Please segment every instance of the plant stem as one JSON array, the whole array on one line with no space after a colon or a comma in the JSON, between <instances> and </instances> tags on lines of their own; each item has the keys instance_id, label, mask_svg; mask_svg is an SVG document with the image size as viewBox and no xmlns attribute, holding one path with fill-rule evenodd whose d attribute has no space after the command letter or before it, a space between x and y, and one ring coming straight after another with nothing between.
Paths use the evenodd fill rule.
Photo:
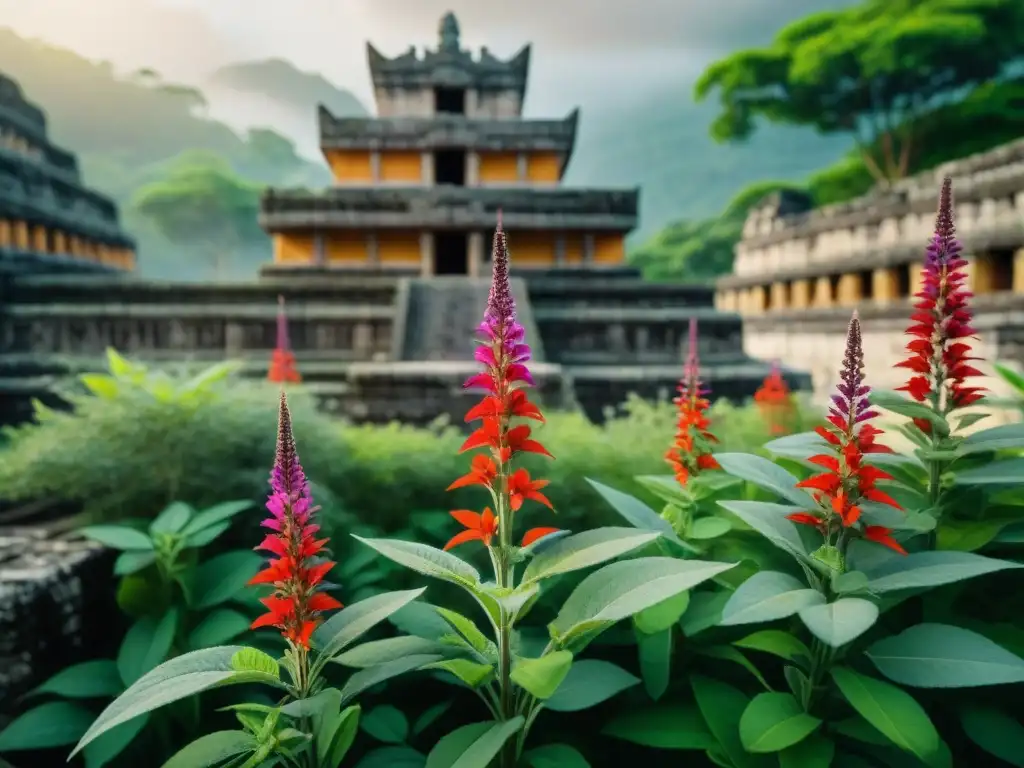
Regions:
<instances>
[{"instance_id":1,"label":"plant stem","mask_svg":"<svg viewBox=\"0 0 1024 768\"><path fill-rule=\"evenodd\" d=\"M499 653L499 713L502 721L507 721L515 716L513 691L511 679L511 615L502 605L499 609L498 645ZM499 588L508 589L512 588L513 572L513 564L511 560L511 513L507 493L501 492L497 496L500 541L495 560L496 568L496 581ZM514 768L516 761L516 745L514 741L508 741L503 747L500 756L500 768ZM501 485L505 485L503 476Z\"/></svg>"}]
</instances>

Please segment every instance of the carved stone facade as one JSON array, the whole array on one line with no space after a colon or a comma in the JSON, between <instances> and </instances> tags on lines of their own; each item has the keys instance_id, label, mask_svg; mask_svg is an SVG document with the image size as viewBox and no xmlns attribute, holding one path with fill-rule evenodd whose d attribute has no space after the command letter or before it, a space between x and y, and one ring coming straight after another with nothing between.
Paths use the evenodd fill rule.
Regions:
<instances>
[{"instance_id":1,"label":"carved stone facade","mask_svg":"<svg viewBox=\"0 0 1024 768\"><path fill-rule=\"evenodd\" d=\"M736 251L735 273L717 283L716 304L721 310L738 312L744 317L744 347L749 354L763 358L779 357L794 367L812 372L815 393L824 397L835 383L843 331L853 308L858 307L864 329L869 379L877 386L892 387L905 383L904 371L892 367L904 354L906 328L913 294L918 290L923 253L934 227L938 193L944 176L952 177L957 231L964 244L979 333L976 351L983 358L1024 362L1021 346L1008 340L1024 336L1024 138L992 150L950 163L848 203L809 210L809 201L796 194L775 194L750 213ZM1001 385L994 377L983 383L999 392Z\"/></svg>"}]
</instances>

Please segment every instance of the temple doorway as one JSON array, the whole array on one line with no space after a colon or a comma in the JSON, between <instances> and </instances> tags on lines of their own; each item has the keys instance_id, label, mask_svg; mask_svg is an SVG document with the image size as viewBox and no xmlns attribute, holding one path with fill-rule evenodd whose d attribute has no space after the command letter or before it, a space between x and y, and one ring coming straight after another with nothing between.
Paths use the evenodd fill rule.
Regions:
<instances>
[{"instance_id":1,"label":"temple doorway","mask_svg":"<svg viewBox=\"0 0 1024 768\"><path fill-rule=\"evenodd\" d=\"M464 232L440 232L435 234L434 255L434 275L468 275L468 235Z\"/></svg>"}]
</instances>

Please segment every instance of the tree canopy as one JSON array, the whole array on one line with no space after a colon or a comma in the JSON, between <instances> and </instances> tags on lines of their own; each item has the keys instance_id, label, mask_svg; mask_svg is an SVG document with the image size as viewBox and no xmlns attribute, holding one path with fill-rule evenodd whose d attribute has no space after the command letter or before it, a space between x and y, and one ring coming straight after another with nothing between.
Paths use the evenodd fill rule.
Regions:
<instances>
[{"instance_id":1,"label":"tree canopy","mask_svg":"<svg viewBox=\"0 0 1024 768\"><path fill-rule=\"evenodd\" d=\"M876 181L890 181L905 176L911 167L913 153L930 150L915 145L927 128L926 117L962 100L980 86L1006 76L1024 57L1024 3L1019 0L871 0L845 10L819 13L785 26L768 48L740 51L710 65L695 85L695 98L702 101L716 91L722 109L710 130L717 141L738 141L752 135L758 120L813 127L822 133L848 133L855 139L865 167Z\"/></svg>"}]
</instances>

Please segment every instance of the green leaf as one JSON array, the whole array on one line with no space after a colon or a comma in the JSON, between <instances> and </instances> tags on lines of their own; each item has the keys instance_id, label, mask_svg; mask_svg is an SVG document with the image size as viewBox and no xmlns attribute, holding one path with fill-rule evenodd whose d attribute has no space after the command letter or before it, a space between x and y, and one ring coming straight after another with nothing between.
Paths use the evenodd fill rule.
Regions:
<instances>
[{"instance_id":1,"label":"green leaf","mask_svg":"<svg viewBox=\"0 0 1024 768\"><path fill-rule=\"evenodd\" d=\"M131 550L122 552L115 561L114 570L115 575L122 576L126 576L140 571L157 561L157 553L152 550Z\"/></svg>"},{"instance_id":2,"label":"green leaf","mask_svg":"<svg viewBox=\"0 0 1024 768\"><path fill-rule=\"evenodd\" d=\"M242 647L230 658L230 666L235 672L244 673L255 673L261 676L267 676L276 679L280 678L280 667L276 659L268 654L258 649L249 647Z\"/></svg>"},{"instance_id":3,"label":"green leaf","mask_svg":"<svg viewBox=\"0 0 1024 768\"><path fill-rule=\"evenodd\" d=\"M591 634L693 587L735 566L730 564L659 557L648 557L610 564L587 576L569 596L549 628L553 638L563 647L587 634Z\"/></svg>"},{"instance_id":4,"label":"green leaf","mask_svg":"<svg viewBox=\"0 0 1024 768\"><path fill-rule=\"evenodd\" d=\"M696 591L690 593L690 604L679 622L685 636L691 638L707 630L717 626L721 620L722 612L732 593L724 590L716 591Z\"/></svg>"},{"instance_id":5,"label":"green leaf","mask_svg":"<svg viewBox=\"0 0 1024 768\"><path fill-rule=\"evenodd\" d=\"M697 648L696 653L700 655L727 661L740 665L754 676L758 681L766 690L771 691L772 689L755 665L749 661L744 654L731 646L727 645L718 645Z\"/></svg>"},{"instance_id":6,"label":"green leaf","mask_svg":"<svg viewBox=\"0 0 1024 768\"><path fill-rule=\"evenodd\" d=\"M800 742L816 730L821 724L821 720L805 713L797 700L790 693L760 693L750 702L742 713L739 724L739 732L742 745L750 753L775 753Z\"/></svg>"},{"instance_id":7,"label":"green leaf","mask_svg":"<svg viewBox=\"0 0 1024 768\"><path fill-rule=\"evenodd\" d=\"M844 667L836 667L831 672L833 679L846 699L861 716L897 746L927 763L935 758L942 748L938 733L922 707L907 693L885 682L865 676Z\"/></svg>"},{"instance_id":8,"label":"green leaf","mask_svg":"<svg viewBox=\"0 0 1024 768\"><path fill-rule=\"evenodd\" d=\"M512 681L536 698L542 700L549 699L564 681L569 672L573 662L573 655L568 651L555 651L536 658L515 658L510 676Z\"/></svg>"},{"instance_id":9,"label":"green leaf","mask_svg":"<svg viewBox=\"0 0 1024 768\"><path fill-rule=\"evenodd\" d=\"M93 525L79 529L79 533L89 539L100 543L108 547L119 550L152 550L155 546L147 535L136 529L120 525Z\"/></svg>"},{"instance_id":10,"label":"green leaf","mask_svg":"<svg viewBox=\"0 0 1024 768\"><path fill-rule=\"evenodd\" d=\"M977 452L1003 450L1024 448L1024 422L1017 422L997 426L975 432L963 438L957 448L957 454L966 455Z\"/></svg>"},{"instance_id":11,"label":"green leaf","mask_svg":"<svg viewBox=\"0 0 1024 768\"><path fill-rule=\"evenodd\" d=\"M240 646L226 646L190 652L166 661L141 677L107 707L94 722L79 742L71 756L77 753L101 734L144 713L218 685L227 683L257 681L280 686L279 680L269 675L254 672L241 673L232 666L232 660L239 651L248 650Z\"/></svg>"},{"instance_id":12,"label":"green leaf","mask_svg":"<svg viewBox=\"0 0 1024 768\"><path fill-rule=\"evenodd\" d=\"M423 594L425 588L412 590L389 592L370 597L348 606L335 614L314 631L312 638L314 646L320 649L324 656L331 658L335 656L376 625L388 618Z\"/></svg>"},{"instance_id":13,"label":"green leaf","mask_svg":"<svg viewBox=\"0 0 1024 768\"><path fill-rule=\"evenodd\" d=\"M954 483L961 485L1008 485L1015 486L1024 483L1024 458L1018 457L991 462L969 469L960 472L956 472L953 476Z\"/></svg>"},{"instance_id":14,"label":"green leaf","mask_svg":"<svg viewBox=\"0 0 1024 768\"><path fill-rule=\"evenodd\" d=\"M811 652L803 642L789 633L781 630L773 630L769 629L756 632L744 638L733 643L737 647L765 652L796 663L807 665L811 659Z\"/></svg>"},{"instance_id":15,"label":"green leaf","mask_svg":"<svg viewBox=\"0 0 1024 768\"><path fill-rule=\"evenodd\" d=\"M31 691L30 696L46 693L57 695L66 698L81 699L110 697L117 696L124 688L116 663L111 660L104 659L84 662L65 668Z\"/></svg>"},{"instance_id":16,"label":"green leaf","mask_svg":"<svg viewBox=\"0 0 1024 768\"><path fill-rule=\"evenodd\" d=\"M853 641L873 626L879 617L879 608L872 602L859 598L842 598L832 603L810 606L800 610L799 617L811 632L824 643L834 648L839 648Z\"/></svg>"},{"instance_id":17,"label":"green leaf","mask_svg":"<svg viewBox=\"0 0 1024 768\"><path fill-rule=\"evenodd\" d=\"M835 753L835 744L826 737L816 733L779 753L779 768L830 768L833 764Z\"/></svg>"},{"instance_id":18,"label":"green leaf","mask_svg":"<svg viewBox=\"0 0 1024 768\"><path fill-rule=\"evenodd\" d=\"M784 573L772 571L759 571L751 576L738 587L723 608L720 624L724 626L766 622L788 617L807 607L824 603L825 597L816 590L807 588L805 584L794 577Z\"/></svg>"},{"instance_id":19,"label":"green leaf","mask_svg":"<svg viewBox=\"0 0 1024 768\"><path fill-rule=\"evenodd\" d=\"M644 686L650 698L655 701L659 700L668 688L671 669L671 659L673 643L671 627L653 634L638 634L639 665Z\"/></svg>"},{"instance_id":20,"label":"green leaf","mask_svg":"<svg viewBox=\"0 0 1024 768\"><path fill-rule=\"evenodd\" d=\"M691 675L691 682L698 708L724 756L737 768L747 768L758 764L757 759L746 752L740 739L739 728L740 717L750 702L748 698L737 689L725 683L700 675Z\"/></svg>"},{"instance_id":21,"label":"green leaf","mask_svg":"<svg viewBox=\"0 0 1024 768\"><path fill-rule=\"evenodd\" d=\"M221 765L230 759L256 750L259 745L254 736L246 731L238 730L216 731L200 737L177 752L169 760L163 764L163 768L211 768Z\"/></svg>"},{"instance_id":22,"label":"green leaf","mask_svg":"<svg viewBox=\"0 0 1024 768\"><path fill-rule=\"evenodd\" d=\"M445 701L431 706L418 717L413 725L412 730L414 734L418 735L422 733L430 727L452 707L453 701Z\"/></svg>"},{"instance_id":23,"label":"green leaf","mask_svg":"<svg viewBox=\"0 0 1024 768\"><path fill-rule=\"evenodd\" d=\"M239 500L219 503L196 513L189 523L182 529L181 534L187 537L192 536L200 532L228 521L241 512L251 508L255 505L249 500Z\"/></svg>"},{"instance_id":24,"label":"green leaf","mask_svg":"<svg viewBox=\"0 0 1024 768\"><path fill-rule=\"evenodd\" d=\"M659 537L659 533L640 531L635 529L606 527L586 531L558 540L535 557L528 565L522 577L521 584L525 585L558 575L598 565L645 546Z\"/></svg>"},{"instance_id":25,"label":"green leaf","mask_svg":"<svg viewBox=\"0 0 1024 768\"><path fill-rule=\"evenodd\" d=\"M549 744L527 751L523 757L530 768L591 768L589 763L579 751L567 744Z\"/></svg>"},{"instance_id":26,"label":"green leaf","mask_svg":"<svg viewBox=\"0 0 1024 768\"><path fill-rule=\"evenodd\" d=\"M441 660L441 656L431 655L415 655L405 657L401 659L361 670L349 678L342 690L342 704L347 703L364 691L380 683L397 676L426 667L428 665Z\"/></svg>"},{"instance_id":27,"label":"green leaf","mask_svg":"<svg viewBox=\"0 0 1024 768\"><path fill-rule=\"evenodd\" d=\"M720 537L730 532L732 528L732 524L727 519L716 517L703 517L695 519L688 533L689 538L695 540L707 540Z\"/></svg>"},{"instance_id":28,"label":"green leaf","mask_svg":"<svg viewBox=\"0 0 1024 768\"><path fill-rule=\"evenodd\" d=\"M691 705L669 704L637 711L629 709L613 718L602 730L603 735L648 747L671 750L706 750L717 743L697 708Z\"/></svg>"},{"instance_id":29,"label":"green leaf","mask_svg":"<svg viewBox=\"0 0 1024 768\"><path fill-rule=\"evenodd\" d=\"M79 380L91 394L97 397L108 400L116 399L121 394L121 389L117 380L107 375L91 373L79 375Z\"/></svg>"},{"instance_id":30,"label":"green leaf","mask_svg":"<svg viewBox=\"0 0 1024 768\"><path fill-rule=\"evenodd\" d=\"M1010 521L1004 519L970 520L945 519L938 527L936 545L939 550L972 552L984 547L996 539L1000 532Z\"/></svg>"},{"instance_id":31,"label":"green leaf","mask_svg":"<svg viewBox=\"0 0 1024 768\"><path fill-rule=\"evenodd\" d=\"M457 658L438 661L426 665L423 669L439 669L450 673L471 688L476 688L490 678L494 671L494 666L490 664L477 662L466 659Z\"/></svg>"},{"instance_id":32,"label":"green leaf","mask_svg":"<svg viewBox=\"0 0 1024 768\"><path fill-rule=\"evenodd\" d=\"M428 755L425 768L487 768L507 740L517 733L525 723L523 717L516 717L502 723L494 722L475 723L461 727L441 738Z\"/></svg>"},{"instance_id":33,"label":"green leaf","mask_svg":"<svg viewBox=\"0 0 1024 768\"><path fill-rule=\"evenodd\" d=\"M665 520L656 512L639 500L632 496L588 478L585 479L617 513L636 528L646 531L655 532L687 551L695 552L694 548L680 539L669 522Z\"/></svg>"},{"instance_id":34,"label":"green leaf","mask_svg":"<svg viewBox=\"0 0 1024 768\"><path fill-rule=\"evenodd\" d=\"M77 704L63 701L54 701L46 703L22 713L7 725L0 733L0 753L26 750L47 749L73 744L86 732L94 718L94 714Z\"/></svg>"},{"instance_id":35,"label":"green leaf","mask_svg":"<svg viewBox=\"0 0 1024 768\"><path fill-rule=\"evenodd\" d=\"M450 632L450 625L441 618L437 611L437 607L428 603L416 601L406 605L387 618L389 622L401 632L427 639L438 640Z\"/></svg>"},{"instance_id":36,"label":"green leaf","mask_svg":"<svg viewBox=\"0 0 1024 768\"><path fill-rule=\"evenodd\" d=\"M794 524L787 519L787 515L807 510L808 506L799 507L758 501L723 500L718 502L720 506L727 510L767 539L777 547L802 560L808 560L807 551Z\"/></svg>"},{"instance_id":37,"label":"green leaf","mask_svg":"<svg viewBox=\"0 0 1024 768\"><path fill-rule=\"evenodd\" d=\"M479 587L481 574L472 566L451 553L424 544L386 539L366 539L353 535L355 539L368 546L390 560L421 574L469 588Z\"/></svg>"},{"instance_id":38,"label":"green leaf","mask_svg":"<svg viewBox=\"0 0 1024 768\"><path fill-rule=\"evenodd\" d=\"M873 567L863 568L869 579L868 587L872 592L881 593L906 589L932 588L1008 569L1023 568L1023 564L995 559L971 553L950 551L922 551L899 557L889 558Z\"/></svg>"},{"instance_id":39,"label":"green leaf","mask_svg":"<svg viewBox=\"0 0 1024 768\"><path fill-rule=\"evenodd\" d=\"M230 600L243 590L260 569L264 559L254 552L244 550L228 552L214 557L200 565L196 572L192 597L192 607L196 610L203 610Z\"/></svg>"},{"instance_id":40,"label":"green leaf","mask_svg":"<svg viewBox=\"0 0 1024 768\"><path fill-rule=\"evenodd\" d=\"M659 633L675 625L686 611L690 602L690 591L684 591L634 615L633 622L639 632L650 635Z\"/></svg>"},{"instance_id":41,"label":"green leaf","mask_svg":"<svg viewBox=\"0 0 1024 768\"><path fill-rule=\"evenodd\" d=\"M187 644L190 649L198 649L222 644L232 640L248 630L251 623L250 619L241 613L233 609L219 608L206 615L203 619L189 634Z\"/></svg>"},{"instance_id":42,"label":"green leaf","mask_svg":"<svg viewBox=\"0 0 1024 768\"><path fill-rule=\"evenodd\" d=\"M574 663L565 678L552 697L546 701L545 709L558 712L572 712L584 710L597 705L639 683L640 679L614 664L602 660L584 659Z\"/></svg>"},{"instance_id":43,"label":"green leaf","mask_svg":"<svg viewBox=\"0 0 1024 768\"><path fill-rule=\"evenodd\" d=\"M354 768L424 768L427 760L422 754L407 746L389 746L372 750L365 755ZM338 763L331 763L330 765L338 765Z\"/></svg>"},{"instance_id":44,"label":"green leaf","mask_svg":"<svg viewBox=\"0 0 1024 768\"><path fill-rule=\"evenodd\" d=\"M317 734L316 750L321 764L327 766L339 766L355 740L362 711L357 704L340 711L341 692L330 688L330 694L325 691L319 695L327 694L325 698L329 699L313 717L313 732Z\"/></svg>"},{"instance_id":45,"label":"green leaf","mask_svg":"<svg viewBox=\"0 0 1024 768\"><path fill-rule=\"evenodd\" d=\"M179 534L194 514L192 507L179 500L168 505L152 522L149 527L150 536L156 536L162 534Z\"/></svg>"},{"instance_id":46,"label":"green leaf","mask_svg":"<svg viewBox=\"0 0 1024 768\"><path fill-rule=\"evenodd\" d=\"M332 658L334 662L350 668L365 668L397 660L410 655L443 655L449 651L449 647L435 640L404 635L360 644Z\"/></svg>"},{"instance_id":47,"label":"green leaf","mask_svg":"<svg viewBox=\"0 0 1024 768\"><path fill-rule=\"evenodd\" d=\"M898 393L879 390L873 390L869 396L869 402L873 405L910 419L924 419L933 425L935 433L944 437L949 435L949 426L943 417L929 406L907 399Z\"/></svg>"},{"instance_id":48,"label":"green leaf","mask_svg":"<svg viewBox=\"0 0 1024 768\"><path fill-rule=\"evenodd\" d=\"M437 613L478 653L485 654L491 649L493 645L471 620L461 614L438 606Z\"/></svg>"},{"instance_id":49,"label":"green leaf","mask_svg":"<svg viewBox=\"0 0 1024 768\"><path fill-rule=\"evenodd\" d=\"M1024 682L1024 660L1011 653L982 635L960 627L934 623L924 623L910 627L897 635L879 640L870 647L866 654L884 676L902 685L926 688L949 688L976 687Z\"/></svg>"},{"instance_id":50,"label":"green leaf","mask_svg":"<svg viewBox=\"0 0 1024 768\"><path fill-rule=\"evenodd\" d=\"M1018 768L1024 768L1024 725L1004 712L988 705L967 705L960 712L960 721L964 731L969 738L986 752Z\"/></svg>"},{"instance_id":51,"label":"green leaf","mask_svg":"<svg viewBox=\"0 0 1024 768\"><path fill-rule=\"evenodd\" d=\"M814 502L808 493L796 486L799 480L784 469L763 457L745 453L715 453L714 457L718 462L723 471L772 492L803 509L811 508Z\"/></svg>"},{"instance_id":52,"label":"green leaf","mask_svg":"<svg viewBox=\"0 0 1024 768\"><path fill-rule=\"evenodd\" d=\"M846 571L848 572L834 574L832 578L832 587L835 592L841 594L847 594L865 591L867 589L868 579L864 573L859 571Z\"/></svg>"},{"instance_id":53,"label":"green leaf","mask_svg":"<svg viewBox=\"0 0 1024 768\"><path fill-rule=\"evenodd\" d=\"M187 536L184 542L184 547L194 549L204 547L211 543L230 528L231 522L222 522L204 528Z\"/></svg>"},{"instance_id":54,"label":"green leaf","mask_svg":"<svg viewBox=\"0 0 1024 768\"><path fill-rule=\"evenodd\" d=\"M150 714L146 713L108 731L90 743L83 751L84 761L87 768L101 768L119 756L139 735L147 725L150 719Z\"/></svg>"},{"instance_id":55,"label":"green leaf","mask_svg":"<svg viewBox=\"0 0 1024 768\"><path fill-rule=\"evenodd\" d=\"M371 710L362 716L359 724L361 729L371 736L379 741L391 744L400 744L405 742L409 735L409 723L405 715L392 705L382 705Z\"/></svg>"},{"instance_id":56,"label":"green leaf","mask_svg":"<svg viewBox=\"0 0 1024 768\"><path fill-rule=\"evenodd\" d=\"M130 628L121 644L116 664L124 685L129 686L166 659L173 643L178 624L179 612L172 608L165 613L159 621L154 617L145 617L139 620Z\"/></svg>"}]
</instances>

